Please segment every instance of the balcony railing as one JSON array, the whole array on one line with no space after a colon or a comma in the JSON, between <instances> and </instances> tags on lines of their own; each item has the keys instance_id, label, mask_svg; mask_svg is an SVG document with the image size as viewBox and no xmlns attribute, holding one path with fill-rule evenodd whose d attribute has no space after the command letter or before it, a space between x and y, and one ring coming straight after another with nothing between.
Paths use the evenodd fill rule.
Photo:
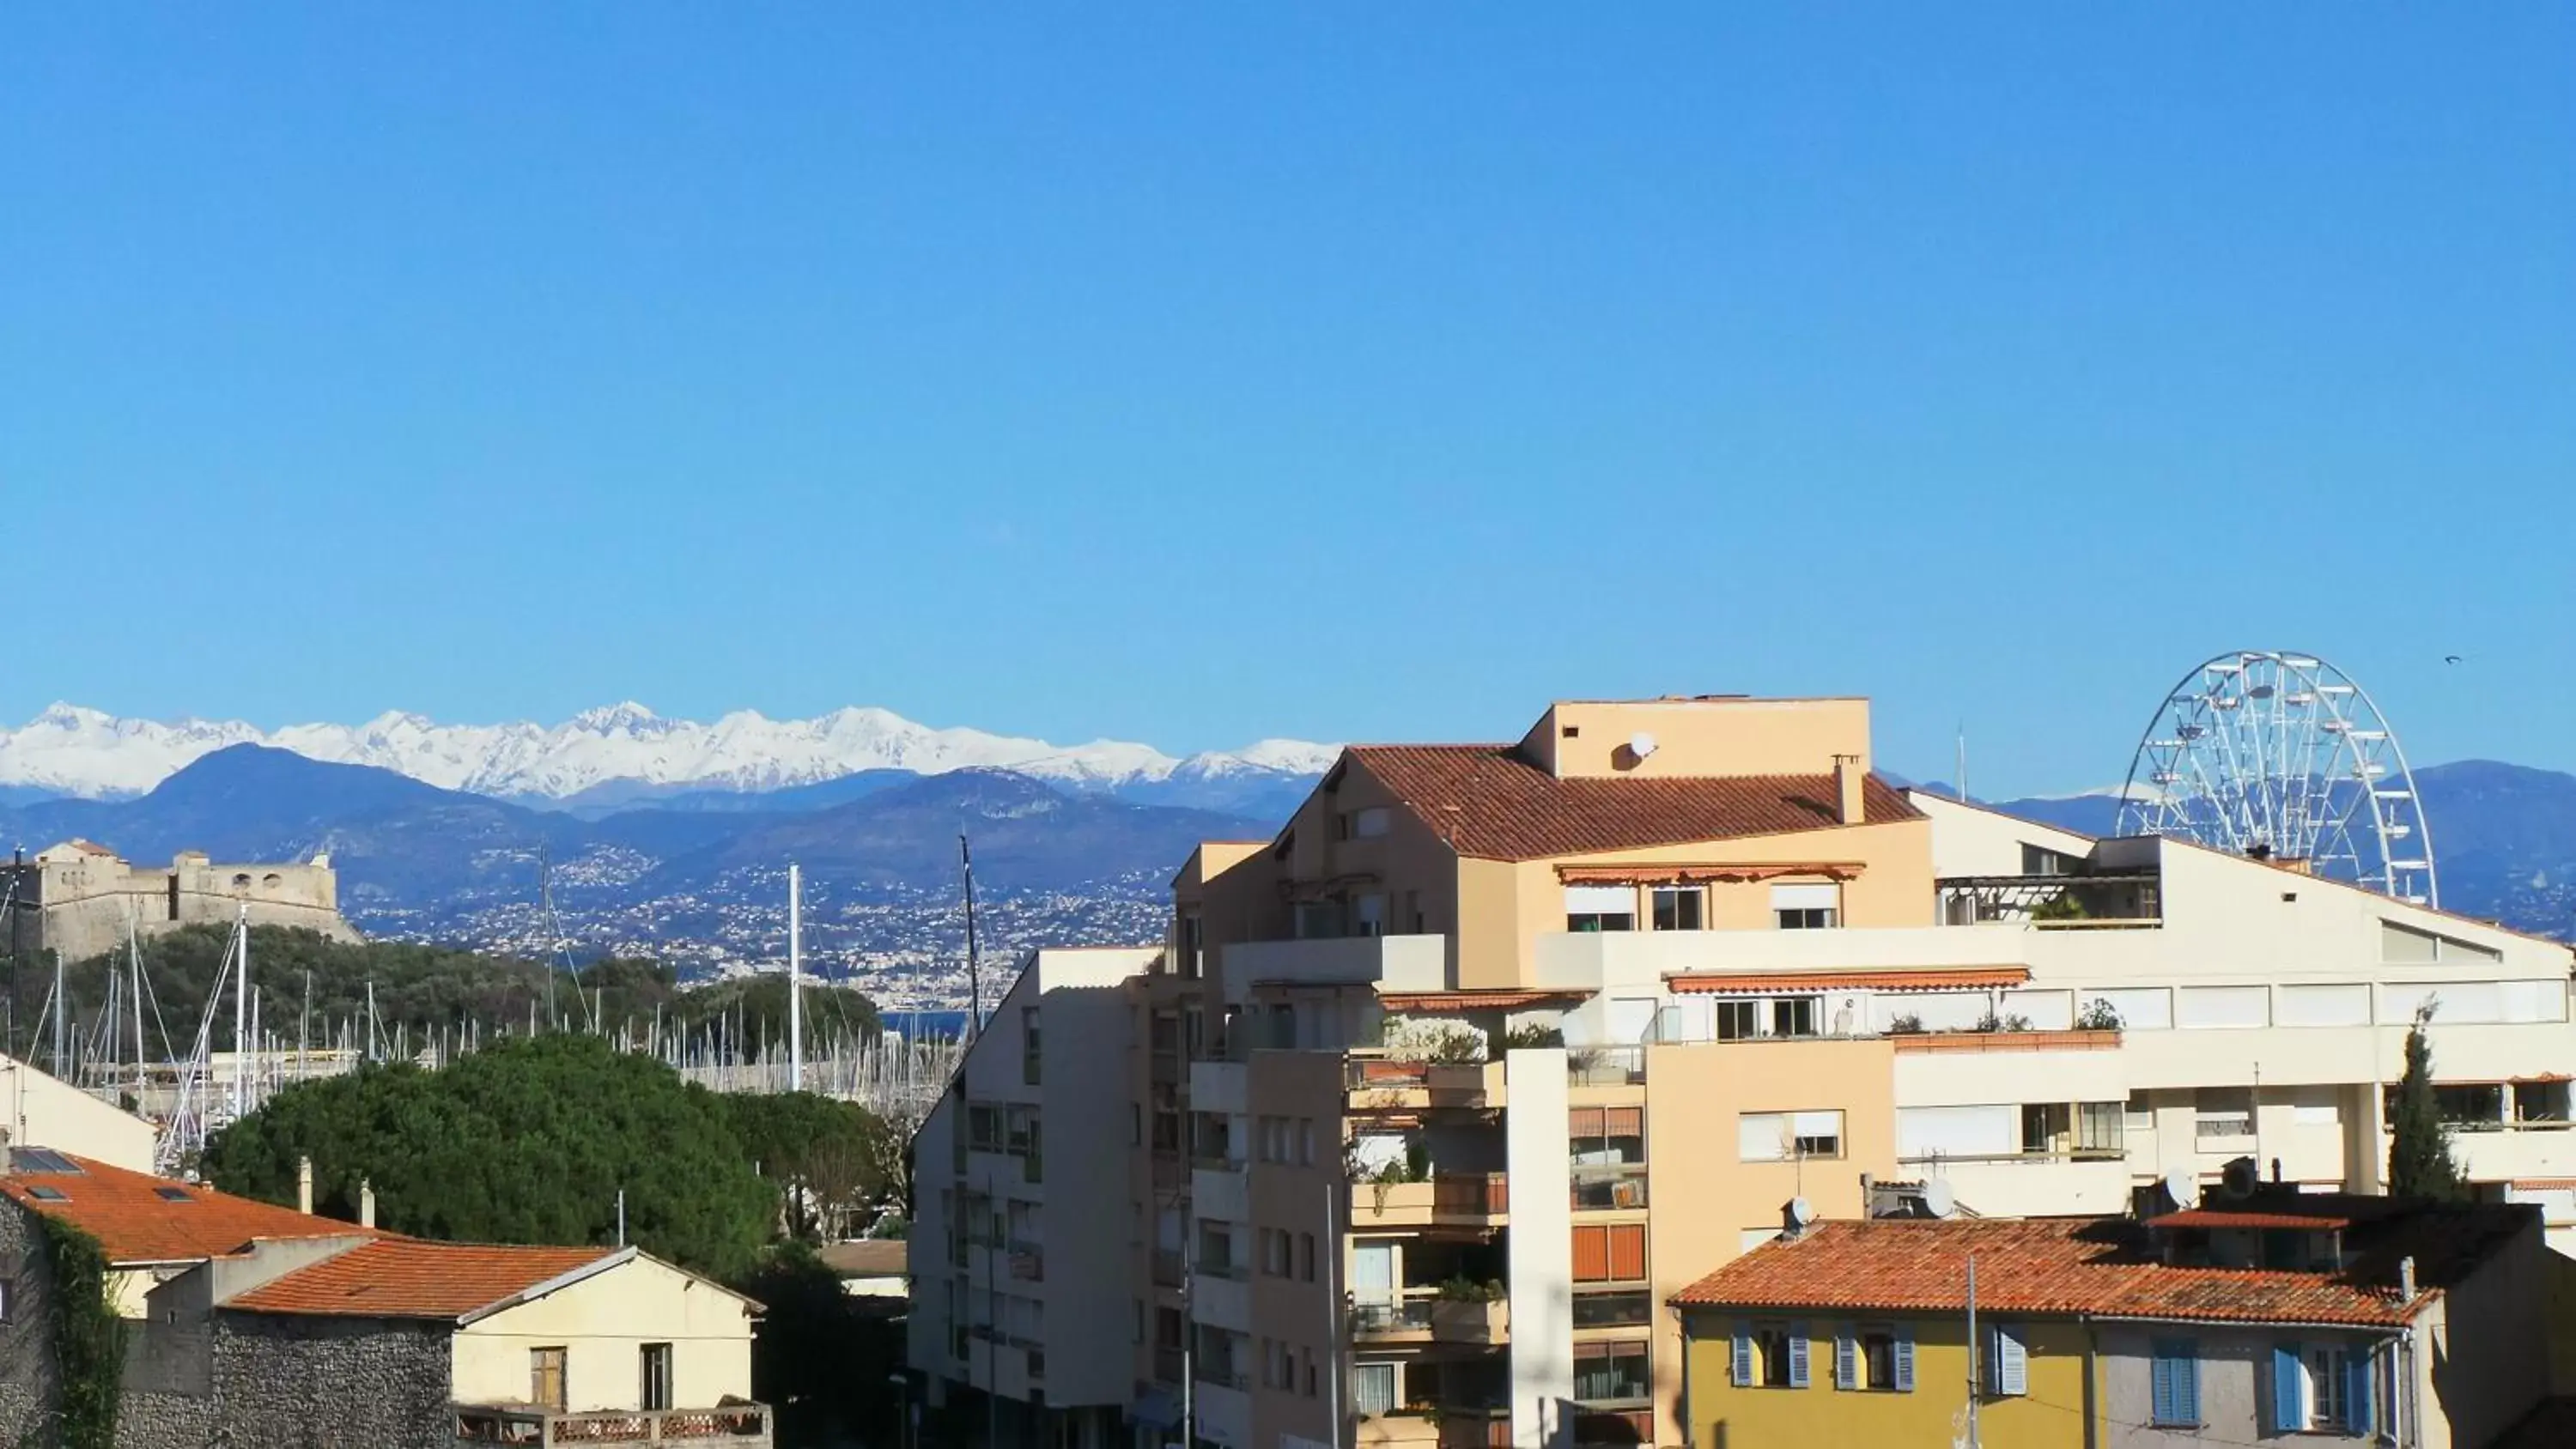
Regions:
<instances>
[{"instance_id":1,"label":"balcony railing","mask_svg":"<svg viewBox=\"0 0 2576 1449\"><path fill-rule=\"evenodd\" d=\"M1503 1173L1434 1173L1429 1181L1363 1181L1353 1184L1349 1209L1354 1227L1385 1228L1442 1224L1474 1226L1498 1225L1509 1213L1509 1183Z\"/></svg>"},{"instance_id":2,"label":"balcony railing","mask_svg":"<svg viewBox=\"0 0 2576 1449\"><path fill-rule=\"evenodd\" d=\"M1642 1084L1645 1079L1645 1049L1641 1046L1579 1048L1567 1054L1569 1084L1578 1087L1612 1086Z\"/></svg>"},{"instance_id":3,"label":"balcony railing","mask_svg":"<svg viewBox=\"0 0 2576 1449\"><path fill-rule=\"evenodd\" d=\"M1395 1297L1352 1301L1348 1306L1351 1337L1360 1342L1427 1338L1444 1343L1494 1344L1508 1341L1508 1305L1504 1300L1479 1297L1451 1297L1431 1288L1408 1288Z\"/></svg>"},{"instance_id":4,"label":"balcony railing","mask_svg":"<svg viewBox=\"0 0 2576 1449\"><path fill-rule=\"evenodd\" d=\"M711 1444L751 1449L771 1443L769 1411L766 1405L742 1404L703 1409L559 1413L537 1408L460 1406L456 1409L457 1439L465 1443L516 1445L542 1449L560 1445L628 1444Z\"/></svg>"},{"instance_id":5,"label":"balcony railing","mask_svg":"<svg viewBox=\"0 0 2576 1449\"><path fill-rule=\"evenodd\" d=\"M1625 1164L1614 1166L1578 1166L1571 1169L1570 1204L1574 1211L1608 1211L1644 1208L1648 1206L1648 1176L1645 1164Z\"/></svg>"}]
</instances>

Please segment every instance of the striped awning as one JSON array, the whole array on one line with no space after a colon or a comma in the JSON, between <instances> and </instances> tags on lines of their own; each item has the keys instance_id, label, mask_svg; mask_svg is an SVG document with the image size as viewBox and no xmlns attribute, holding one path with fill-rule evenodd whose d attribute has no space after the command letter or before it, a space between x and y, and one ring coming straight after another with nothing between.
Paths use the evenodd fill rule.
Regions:
<instances>
[{"instance_id":1,"label":"striped awning","mask_svg":"<svg viewBox=\"0 0 2576 1449\"><path fill-rule=\"evenodd\" d=\"M1865 990L1884 992L1927 992L2004 989L2026 984L2031 973L2024 967L1896 969L1703 973L1674 974L1666 980L1675 993L1706 994L1775 994L1800 991Z\"/></svg>"}]
</instances>

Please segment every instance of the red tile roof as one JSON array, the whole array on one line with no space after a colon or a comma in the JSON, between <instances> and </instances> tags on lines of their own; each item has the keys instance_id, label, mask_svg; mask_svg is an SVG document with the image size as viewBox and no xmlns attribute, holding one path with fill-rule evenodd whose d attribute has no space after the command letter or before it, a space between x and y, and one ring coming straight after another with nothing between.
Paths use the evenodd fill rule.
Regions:
<instances>
[{"instance_id":1,"label":"red tile roof","mask_svg":"<svg viewBox=\"0 0 2576 1449\"><path fill-rule=\"evenodd\" d=\"M1947 968L1744 972L1675 974L1666 979L1674 993L1773 993L1781 991L1862 989L1892 992L1991 989L2023 985L2031 975L2025 967Z\"/></svg>"},{"instance_id":2,"label":"red tile roof","mask_svg":"<svg viewBox=\"0 0 2576 1449\"><path fill-rule=\"evenodd\" d=\"M1578 1000L1591 995L1591 991L1578 989L1470 989L1451 991L1381 993L1380 1005L1388 1011L1425 1012L1488 1010L1514 1010L1545 1003Z\"/></svg>"},{"instance_id":3,"label":"red tile roof","mask_svg":"<svg viewBox=\"0 0 2576 1449\"><path fill-rule=\"evenodd\" d=\"M271 1313L349 1315L377 1318L457 1320L509 1302L531 1289L575 1271L633 1255L626 1249L594 1247L485 1246L384 1238L282 1276L224 1303L225 1309Z\"/></svg>"},{"instance_id":4,"label":"red tile roof","mask_svg":"<svg viewBox=\"0 0 2576 1449\"><path fill-rule=\"evenodd\" d=\"M2405 1322L2419 1305L2400 1301L2395 1284L2399 1254L2419 1255L2421 1283L2429 1291L2457 1279L2510 1235L2536 1226L2536 1209L2479 1207L2390 1217L2387 1234L2342 1272L2304 1272L2168 1265L2157 1256L2142 1226L2126 1219L1991 1219L1838 1221L1821 1224L1800 1238L1766 1243L1674 1296L1675 1304L1719 1308L1952 1312L1964 1310L1967 1260L1975 1257L1980 1309L2003 1314L2089 1314L2098 1316L2302 1324L2392 1325Z\"/></svg>"},{"instance_id":5,"label":"red tile roof","mask_svg":"<svg viewBox=\"0 0 2576 1449\"><path fill-rule=\"evenodd\" d=\"M1351 746L1345 758L1370 775L1465 857L1517 860L1839 828L1837 783L1831 773L1763 777L1555 778L1505 745ZM1902 793L1873 776L1864 783L1864 818L1871 824L1924 818Z\"/></svg>"},{"instance_id":6,"label":"red tile roof","mask_svg":"<svg viewBox=\"0 0 2576 1449\"><path fill-rule=\"evenodd\" d=\"M377 1236L374 1230L224 1193L196 1184L149 1176L63 1153L80 1171L69 1173L13 1169L0 1177L0 1193L48 1218L69 1223L96 1237L111 1264L185 1262L240 1253L255 1238L289 1239L337 1236ZM60 1197L40 1195L39 1188Z\"/></svg>"},{"instance_id":7,"label":"red tile roof","mask_svg":"<svg viewBox=\"0 0 2576 1449\"><path fill-rule=\"evenodd\" d=\"M2147 1220L2147 1226L2154 1228L2285 1230L2330 1231L2352 1226L2352 1219L2338 1216L2193 1208L2166 1214Z\"/></svg>"}]
</instances>

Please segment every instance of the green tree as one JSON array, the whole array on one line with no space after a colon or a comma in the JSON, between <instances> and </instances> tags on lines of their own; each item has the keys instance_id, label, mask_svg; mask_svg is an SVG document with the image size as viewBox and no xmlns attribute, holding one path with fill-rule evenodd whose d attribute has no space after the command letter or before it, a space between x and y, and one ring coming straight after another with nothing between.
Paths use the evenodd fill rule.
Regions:
<instances>
[{"instance_id":1,"label":"green tree","mask_svg":"<svg viewBox=\"0 0 2576 1449\"><path fill-rule=\"evenodd\" d=\"M435 1072L397 1063L290 1087L215 1137L202 1163L217 1187L274 1202L294 1201L298 1159L309 1156L315 1165L317 1209L352 1218L362 1179L375 1190L380 1226L426 1237L465 1241L589 1244L614 1241L619 1191L624 1191L628 1241L666 1259L720 1277L746 1270L778 1221L778 1193L754 1169L722 1100L647 1056L617 1051L599 1037L559 1033L492 1044Z\"/></svg>"},{"instance_id":2,"label":"green tree","mask_svg":"<svg viewBox=\"0 0 2576 1449\"><path fill-rule=\"evenodd\" d=\"M752 1360L753 1397L774 1406L777 1416L776 1438L781 1448L861 1442L890 1444L906 1400L888 1379L905 1367L904 1329L901 1321L844 1292L837 1278L804 1243L792 1241L764 1255L757 1267L731 1285L766 1308Z\"/></svg>"},{"instance_id":3,"label":"green tree","mask_svg":"<svg viewBox=\"0 0 2576 1449\"><path fill-rule=\"evenodd\" d=\"M721 1098L745 1154L781 1189L789 1234L804 1239L843 1237L869 1225L868 1208L886 1202L894 1185L885 1167L888 1157L901 1151L888 1124L859 1104L802 1092L771 1094L740 1093Z\"/></svg>"},{"instance_id":4,"label":"green tree","mask_svg":"<svg viewBox=\"0 0 2576 1449\"><path fill-rule=\"evenodd\" d=\"M2405 1066L2397 1091L2391 1126L2393 1130L2388 1161L2388 1191L2392 1196L2447 1201L2458 1201L2467 1196L2433 1084L2432 1054L2426 1030L2435 1009L2429 1001L2418 1010L2405 1043Z\"/></svg>"}]
</instances>

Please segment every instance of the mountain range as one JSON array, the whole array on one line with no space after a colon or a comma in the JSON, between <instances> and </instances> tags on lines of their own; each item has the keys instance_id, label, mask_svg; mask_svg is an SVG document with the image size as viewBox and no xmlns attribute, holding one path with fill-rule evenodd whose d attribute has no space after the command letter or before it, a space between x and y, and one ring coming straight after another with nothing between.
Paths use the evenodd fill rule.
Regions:
<instances>
[{"instance_id":1,"label":"mountain range","mask_svg":"<svg viewBox=\"0 0 2576 1449\"><path fill-rule=\"evenodd\" d=\"M673 793L763 793L885 771L927 776L971 768L999 768L1085 790L1132 793L1155 803L1191 805L1268 799L1271 786L1319 773L1333 759L1334 747L1293 740L1264 740L1236 751L1173 757L1142 744L1105 740L1071 746L968 729L925 727L883 709L851 707L807 720L771 720L751 710L729 713L711 724L664 718L632 701L584 712L561 724L445 725L416 714L389 712L359 725L303 724L267 731L241 721L139 721L59 702L16 730L0 729L0 801L46 795L109 800L141 795L208 753L243 744L263 745L324 762L379 767L439 788L597 813Z\"/></svg>"}]
</instances>

